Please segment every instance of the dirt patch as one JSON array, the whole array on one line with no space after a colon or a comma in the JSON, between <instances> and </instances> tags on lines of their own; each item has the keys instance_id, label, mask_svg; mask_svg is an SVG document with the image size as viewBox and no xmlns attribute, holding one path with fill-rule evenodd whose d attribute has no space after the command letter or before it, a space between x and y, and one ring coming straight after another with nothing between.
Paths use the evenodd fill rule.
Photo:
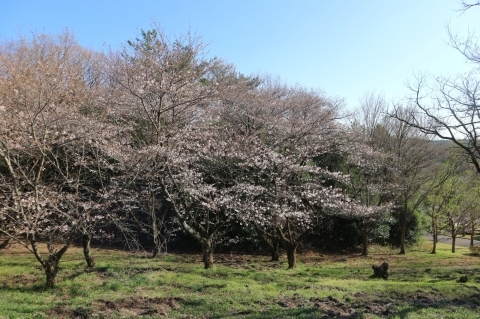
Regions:
<instances>
[{"instance_id":1,"label":"dirt patch","mask_svg":"<svg viewBox=\"0 0 480 319\"><path fill-rule=\"evenodd\" d=\"M70 309L65 307L59 306L51 309L46 313L49 317L53 317L65 319L87 319L97 317L115 317L138 318L146 316L153 317L165 317L169 311L173 309L178 309L181 307L178 298L158 298L136 297L132 297L114 301L99 299L101 300L94 301L90 307L81 307L74 309Z\"/></svg>"},{"instance_id":2,"label":"dirt patch","mask_svg":"<svg viewBox=\"0 0 480 319\"><path fill-rule=\"evenodd\" d=\"M303 297L298 294L294 294L293 296L281 296L275 300L276 303L282 307L287 308L304 307L309 305L309 302Z\"/></svg>"},{"instance_id":3,"label":"dirt patch","mask_svg":"<svg viewBox=\"0 0 480 319\"><path fill-rule=\"evenodd\" d=\"M57 306L57 307L51 309L46 312L46 313L49 317L62 318L75 318L72 309L68 309L61 306Z\"/></svg>"},{"instance_id":4,"label":"dirt patch","mask_svg":"<svg viewBox=\"0 0 480 319\"><path fill-rule=\"evenodd\" d=\"M346 305L341 302L335 298L331 296L324 298L315 298L313 297L308 300L298 294L293 294L295 295L289 297L285 296L280 296L277 300L276 298L276 303L282 307L286 308L307 307L315 307L319 309L323 314L323 318L339 318L343 319L352 318L352 319L357 317L357 313L356 309L352 308L352 305Z\"/></svg>"},{"instance_id":5,"label":"dirt patch","mask_svg":"<svg viewBox=\"0 0 480 319\"><path fill-rule=\"evenodd\" d=\"M467 298L462 298L444 299L442 295L436 291L426 292L419 290L415 292L407 295L393 293L385 295L371 295L364 293L356 293L351 298L347 297L343 301L331 296L324 298L313 297L308 300L298 294L290 296L281 296L275 300L275 303L285 308L308 307L317 307L323 314L322 318L328 318L351 319L357 318L362 314L371 314L383 317L394 315L396 307L411 306L418 308L447 308L466 307L472 309L480 309L480 294L473 295Z\"/></svg>"},{"instance_id":6,"label":"dirt patch","mask_svg":"<svg viewBox=\"0 0 480 319\"><path fill-rule=\"evenodd\" d=\"M24 286L29 286L35 283L39 280L39 276L32 274L22 274L20 275L15 275L11 277L8 283L15 287Z\"/></svg>"}]
</instances>

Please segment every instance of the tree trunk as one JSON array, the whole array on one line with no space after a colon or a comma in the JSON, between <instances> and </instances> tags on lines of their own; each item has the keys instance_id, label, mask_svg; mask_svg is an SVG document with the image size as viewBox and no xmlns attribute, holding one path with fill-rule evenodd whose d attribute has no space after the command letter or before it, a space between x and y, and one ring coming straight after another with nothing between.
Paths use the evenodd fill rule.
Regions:
<instances>
[{"instance_id":1,"label":"tree trunk","mask_svg":"<svg viewBox=\"0 0 480 319\"><path fill-rule=\"evenodd\" d=\"M211 239L202 239L202 243L201 241L202 246L203 256L204 268L207 269L212 268L213 266L213 251L211 243Z\"/></svg>"},{"instance_id":2,"label":"tree trunk","mask_svg":"<svg viewBox=\"0 0 480 319\"><path fill-rule=\"evenodd\" d=\"M288 269L296 268L296 250L298 246L297 244L287 244L287 255L288 265Z\"/></svg>"},{"instance_id":3,"label":"tree trunk","mask_svg":"<svg viewBox=\"0 0 480 319\"><path fill-rule=\"evenodd\" d=\"M451 252L454 253L455 253L455 246L456 236L457 234L455 228L455 224L453 220L451 218L450 220L450 233L452 237L452 247Z\"/></svg>"},{"instance_id":4,"label":"tree trunk","mask_svg":"<svg viewBox=\"0 0 480 319\"><path fill-rule=\"evenodd\" d=\"M0 244L0 249L4 249L7 248L10 243L12 238L10 237L8 237L5 241Z\"/></svg>"},{"instance_id":5,"label":"tree trunk","mask_svg":"<svg viewBox=\"0 0 480 319\"><path fill-rule=\"evenodd\" d=\"M87 234L89 233L83 235L83 251L86 262L88 267L94 267L95 265L94 259L91 255L90 252L91 234Z\"/></svg>"},{"instance_id":6,"label":"tree trunk","mask_svg":"<svg viewBox=\"0 0 480 319\"><path fill-rule=\"evenodd\" d=\"M471 224L471 230L470 243L470 247L473 247L474 245L475 228L475 224L473 221Z\"/></svg>"},{"instance_id":7,"label":"tree trunk","mask_svg":"<svg viewBox=\"0 0 480 319\"><path fill-rule=\"evenodd\" d=\"M279 261L279 243L278 239L272 239L271 254L271 260L272 262L277 261Z\"/></svg>"},{"instance_id":8,"label":"tree trunk","mask_svg":"<svg viewBox=\"0 0 480 319\"><path fill-rule=\"evenodd\" d=\"M363 249L362 254L363 256L367 256L368 254L368 241L369 227L368 223L364 223L363 228Z\"/></svg>"},{"instance_id":9,"label":"tree trunk","mask_svg":"<svg viewBox=\"0 0 480 319\"><path fill-rule=\"evenodd\" d=\"M59 270L59 264L60 260L63 255L67 250L69 246L68 244L63 247L56 253L54 254L50 254L47 260L40 259L43 261L41 263L45 270L46 274L46 287L49 288L54 288L55 286L55 280ZM50 251L50 246L49 249Z\"/></svg>"},{"instance_id":10,"label":"tree trunk","mask_svg":"<svg viewBox=\"0 0 480 319\"><path fill-rule=\"evenodd\" d=\"M455 235L452 235L452 253L455 253L455 246L456 238L457 234L453 234Z\"/></svg>"},{"instance_id":11,"label":"tree trunk","mask_svg":"<svg viewBox=\"0 0 480 319\"><path fill-rule=\"evenodd\" d=\"M152 224L153 228L152 232L153 240L154 247L152 251L152 255L151 258L156 258L159 252L159 234L157 225L156 220L156 218L155 218ZM154 214L151 215L154 216Z\"/></svg>"},{"instance_id":12,"label":"tree trunk","mask_svg":"<svg viewBox=\"0 0 480 319\"><path fill-rule=\"evenodd\" d=\"M50 256L48 260L48 261L45 262L46 282L46 287L49 288L54 288L55 286L55 280L59 270L59 261L54 257L56 256Z\"/></svg>"},{"instance_id":13,"label":"tree trunk","mask_svg":"<svg viewBox=\"0 0 480 319\"><path fill-rule=\"evenodd\" d=\"M406 217L405 220L402 220L401 227L401 234L400 243L401 247L400 248L400 253L398 254L405 254L405 244L406 230L407 226Z\"/></svg>"},{"instance_id":14,"label":"tree trunk","mask_svg":"<svg viewBox=\"0 0 480 319\"><path fill-rule=\"evenodd\" d=\"M431 254L436 254L436 250L438 237L437 233L434 233L433 236L433 245Z\"/></svg>"},{"instance_id":15,"label":"tree trunk","mask_svg":"<svg viewBox=\"0 0 480 319\"><path fill-rule=\"evenodd\" d=\"M159 252L159 248L157 243L155 243L155 245L152 251L152 256L149 258L153 258L157 257L157 256Z\"/></svg>"},{"instance_id":16,"label":"tree trunk","mask_svg":"<svg viewBox=\"0 0 480 319\"><path fill-rule=\"evenodd\" d=\"M151 214L152 220L152 232L154 247L153 249L151 258L155 258L158 255L159 251L159 233L156 213L153 205ZM152 196L152 204L153 202L154 198Z\"/></svg>"},{"instance_id":17,"label":"tree trunk","mask_svg":"<svg viewBox=\"0 0 480 319\"><path fill-rule=\"evenodd\" d=\"M438 240L437 228L436 223L435 223L432 218L432 229L433 245L431 254L436 254L437 238Z\"/></svg>"}]
</instances>

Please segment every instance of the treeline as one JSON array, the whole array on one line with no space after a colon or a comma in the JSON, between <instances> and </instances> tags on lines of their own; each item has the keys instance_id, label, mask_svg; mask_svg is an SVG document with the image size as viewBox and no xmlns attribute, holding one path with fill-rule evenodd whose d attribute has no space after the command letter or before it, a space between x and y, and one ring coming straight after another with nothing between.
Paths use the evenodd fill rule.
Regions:
<instances>
[{"instance_id":1,"label":"treeline","mask_svg":"<svg viewBox=\"0 0 480 319\"><path fill-rule=\"evenodd\" d=\"M223 60L207 58L204 44L191 34L171 39L161 30L142 31L139 38L128 42L120 51L98 52L82 48L68 32L58 36L40 35L2 43L0 47L0 232L32 253L45 270L49 288L54 285L61 258L71 244L82 240L87 265L95 266L90 251L90 240L117 242L131 249L151 249L155 257L174 238L176 247L185 248L179 238L186 238L202 249L204 268L212 268L214 247L251 252L269 247L273 260L279 260L279 249L286 250L289 269L296 266L296 252L299 246L338 249L351 249L361 245L366 256L371 240L397 245L405 254L405 242L418 236L418 220L415 213L431 192L445 181L450 170L437 170L436 153L439 149L418 131L388 115L387 103L380 97L366 94L358 115L347 123L341 101L307 88L286 85L268 76L245 76ZM395 114L409 114L408 106L395 105ZM48 252L38 249L39 242L47 244Z\"/></svg>"}]
</instances>

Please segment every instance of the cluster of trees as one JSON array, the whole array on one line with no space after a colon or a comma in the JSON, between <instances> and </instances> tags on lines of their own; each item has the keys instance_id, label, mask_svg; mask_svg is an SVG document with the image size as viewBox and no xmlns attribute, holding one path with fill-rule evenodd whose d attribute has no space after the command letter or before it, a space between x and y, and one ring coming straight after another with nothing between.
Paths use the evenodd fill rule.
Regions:
<instances>
[{"instance_id":1,"label":"cluster of trees","mask_svg":"<svg viewBox=\"0 0 480 319\"><path fill-rule=\"evenodd\" d=\"M480 170L480 141L479 137L480 113L480 80L479 76L480 66L480 56L479 35L472 30L464 37L459 36L447 25L450 46L459 52L472 67L469 72L452 76L431 76L424 74L415 77L415 81L410 84L411 93L410 102L411 107L407 113L399 106L389 113L391 117L418 131L438 140L442 140L455 147L456 152L450 155L446 162L433 174L445 181L429 193L426 201L423 205L423 211L428 215L431 222L431 229L434 239L433 254L436 249L437 236L440 231L447 231L452 237L452 252L455 252L455 239L459 232L465 233L468 227L471 235L471 246L473 246L473 240L478 219L479 196L478 174ZM460 2L460 11L465 11L480 5L480 1L465 1ZM471 166L476 173L472 173Z\"/></svg>"},{"instance_id":2,"label":"cluster of trees","mask_svg":"<svg viewBox=\"0 0 480 319\"><path fill-rule=\"evenodd\" d=\"M142 32L139 38L128 42L121 50L102 53L85 49L67 32L56 37L41 35L0 44L0 231L7 240L13 240L30 251L45 270L48 287L54 286L61 258L71 244L81 240L88 266L95 265L90 250L90 240L120 240L133 249L141 244L139 238L147 238L153 248L153 257L160 252L174 233L182 230L202 247L204 268L212 267L215 244L244 240L241 235L258 236L270 246L273 260L278 260L279 245L286 250L289 268L295 267L297 248L315 235L321 237L327 223L337 218L355 220L362 233L363 254L368 254L369 235L393 220L399 227L401 253L405 253L407 227L423 202L436 201L434 191L448 191L444 183L446 174L432 173L439 162L434 153L440 149L405 119L418 122L410 106L395 106L395 115L402 115L402 122L389 115L385 100L373 94L365 95L360 114L350 125L340 123L342 102L328 97L321 92L286 85L269 77L244 76L224 61L206 58L204 43L190 34L171 40L159 28ZM39 242L46 244L47 250L39 249Z\"/></svg>"},{"instance_id":3,"label":"cluster of trees","mask_svg":"<svg viewBox=\"0 0 480 319\"><path fill-rule=\"evenodd\" d=\"M430 223L430 229L433 236L433 244L432 253L436 253L436 245L439 233L448 233L452 238L452 252L455 252L456 235L470 233L471 240L470 245L474 246L474 239L477 223L480 218L480 201L479 197L480 187L478 183L478 178L464 158L459 155L458 150L449 155L446 161L436 169L434 173L442 178L443 182L433 189L422 204L421 210L426 214Z\"/></svg>"}]
</instances>

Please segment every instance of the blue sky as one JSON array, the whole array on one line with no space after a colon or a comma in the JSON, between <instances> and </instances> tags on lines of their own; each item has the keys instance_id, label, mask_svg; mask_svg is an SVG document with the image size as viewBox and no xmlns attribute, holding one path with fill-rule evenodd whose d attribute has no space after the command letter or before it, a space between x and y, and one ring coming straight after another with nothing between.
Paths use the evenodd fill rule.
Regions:
<instances>
[{"instance_id":1,"label":"blue sky","mask_svg":"<svg viewBox=\"0 0 480 319\"><path fill-rule=\"evenodd\" d=\"M75 34L81 45L97 50L104 50L106 45L115 48L138 35L141 29L150 29L154 21L172 36L185 33L190 29L202 36L204 42L209 43L209 54L223 59L235 65L238 71L247 74L269 74L280 77L284 82L322 90L328 95L345 98L348 108L357 107L359 98L367 91L382 93L389 99L400 99L408 93L405 83L413 78L414 72L429 72L435 75L445 75L468 71L470 67L457 52L446 45L447 36L445 25L448 21L454 30L462 36L470 28L480 27L480 7L474 8L462 14L456 10L459 6L456 0L330 0L297 0L293 1L275 0L174 0L88 0L76 1L2 0L0 23L0 42L32 33L60 34L66 27Z\"/></svg>"}]
</instances>

